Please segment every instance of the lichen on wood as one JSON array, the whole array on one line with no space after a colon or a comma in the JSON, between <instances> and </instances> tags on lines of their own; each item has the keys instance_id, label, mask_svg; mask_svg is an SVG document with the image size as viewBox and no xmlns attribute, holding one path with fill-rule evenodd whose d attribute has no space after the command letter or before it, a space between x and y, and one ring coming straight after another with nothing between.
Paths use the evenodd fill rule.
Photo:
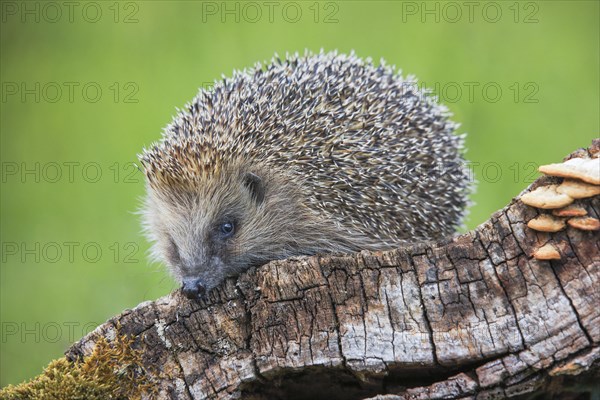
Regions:
<instances>
[{"instance_id":1,"label":"lichen on wood","mask_svg":"<svg viewBox=\"0 0 600 400\"><path fill-rule=\"evenodd\" d=\"M141 399L143 395L151 395L155 393L153 379L153 375L148 373L151 366L142 365L141 351L134 348L134 339L130 336L117 334L114 338L99 337L90 354L78 360L69 360L65 357L54 360L46 367L43 373L30 381L17 385L10 385L0 391L0 398L8 400L53 400L74 399L97 400L122 399Z\"/></svg>"}]
</instances>

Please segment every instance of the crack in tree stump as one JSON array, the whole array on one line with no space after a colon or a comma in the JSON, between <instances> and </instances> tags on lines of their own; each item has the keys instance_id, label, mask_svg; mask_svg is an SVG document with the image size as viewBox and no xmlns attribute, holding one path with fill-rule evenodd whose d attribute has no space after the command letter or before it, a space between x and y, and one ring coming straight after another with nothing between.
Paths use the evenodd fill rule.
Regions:
<instances>
[{"instance_id":1,"label":"crack in tree stump","mask_svg":"<svg viewBox=\"0 0 600 400\"><path fill-rule=\"evenodd\" d=\"M302 399L391 399L494 398L517 397L531 393L564 391L571 385L589 385L593 390L600 381L600 234L568 228L553 234L532 231L525 223L539 214L537 210L520 202L518 197L472 232L440 242L416 244L392 251L338 256L319 256L271 262L225 282L203 301L190 301L177 291L156 301L144 303L109 320L69 349L66 356L73 360L90 353L99 337L114 338L117 332L136 336L136 347L143 351L144 362L159 380L158 398L191 399ZM539 261L531 257L534 250L549 241L560 243L561 261ZM600 217L600 195L580 202L591 217ZM557 181L557 177L541 177L525 191Z\"/></svg>"}]
</instances>

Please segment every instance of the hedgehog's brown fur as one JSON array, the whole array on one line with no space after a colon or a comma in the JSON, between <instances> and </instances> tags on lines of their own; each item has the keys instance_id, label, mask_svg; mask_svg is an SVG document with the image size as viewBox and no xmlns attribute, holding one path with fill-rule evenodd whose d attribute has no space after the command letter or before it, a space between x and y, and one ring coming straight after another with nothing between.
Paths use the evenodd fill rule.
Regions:
<instances>
[{"instance_id":1,"label":"hedgehog's brown fur","mask_svg":"<svg viewBox=\"0 0 600 400\"><path fill-rule=\"evenodd\" d=\"M411 80L405 80L389 67L334 53L319 53L274 60L265 67L258 66L215 84L213 90L203 90L167 128L162 140L140 155L149 184L145 216L150 237L155 243L155 253L169 264L176 277L182 280L198 278L205 289L211 289L227 276L233 275L252 265L293 255L385 249L406 241L438 239L453 233L463 217L469 187L468 176L462 156L463 137L452 134L457 125L449 121L447 111ZM224 219L235 221L235 234L222 241L215 232Z\"/></svg>"}]
</instances>

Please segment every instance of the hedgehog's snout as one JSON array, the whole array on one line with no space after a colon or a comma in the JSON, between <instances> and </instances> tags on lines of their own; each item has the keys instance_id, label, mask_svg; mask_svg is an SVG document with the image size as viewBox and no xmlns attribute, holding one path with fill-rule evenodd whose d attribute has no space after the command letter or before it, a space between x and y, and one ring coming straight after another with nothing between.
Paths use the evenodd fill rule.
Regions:
<instances>
[{"instance_id":1,"label":"hedgehog's snout","mask_svg":"<svg viewBox=\"0 0 600 400\"><path fill-rule=\"evenodd\" d=\"M202 297L206 293L206 289L202 282L200 278L187 278L183 280L182 291L185 296L190 299L198 299Z\"/></svg>"}]
</instances>

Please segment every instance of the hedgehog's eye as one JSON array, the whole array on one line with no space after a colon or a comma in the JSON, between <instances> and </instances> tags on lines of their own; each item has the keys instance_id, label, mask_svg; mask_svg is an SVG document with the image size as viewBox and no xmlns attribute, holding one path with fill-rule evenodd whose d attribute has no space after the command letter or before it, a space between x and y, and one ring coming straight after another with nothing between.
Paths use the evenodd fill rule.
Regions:
<instances>
[{"instance_id":1,"label":"hedgehog's eye","mask_svg":"<svg viewBox=\"0 0 600 400\"><path fill-rule=\"evenodd\" d=\"M220 225L219 230L222 238L227 238L232 236L235 230L235 225L233 221L226 221Z\"/></svg>"}]
</instances>

